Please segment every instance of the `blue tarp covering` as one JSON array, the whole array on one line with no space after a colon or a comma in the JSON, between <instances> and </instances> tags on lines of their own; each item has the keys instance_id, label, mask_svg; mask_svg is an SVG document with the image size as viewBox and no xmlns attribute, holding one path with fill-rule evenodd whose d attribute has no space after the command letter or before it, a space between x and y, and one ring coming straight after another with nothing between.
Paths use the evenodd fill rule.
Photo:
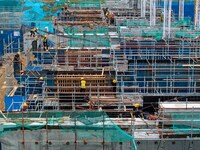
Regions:
<instances>
[{"instance_id":1,"label":"blue tarp covering","mask_svg":"<svg viewBox=\"0 0 200 150\"><path fill-rule=\"evenodd\" d=\"M43 69L43 67L39 66L27 66L25 70L28 71L42 71Z\"/></svg>"},{"instance_id":2,"label":"blue tarp covering","mask_svg":"<svg viewBox=\"0 0 200 150\"><path fill-rule=\"evenodd\" d=\"M24 96L16 95L14 96L10 96L12 97L5 96L5 111L14 111L18 110L19 112L20 108L21 104L22 106L23 101L25 101L26 97Z\"/></svg>"}]
</instances>

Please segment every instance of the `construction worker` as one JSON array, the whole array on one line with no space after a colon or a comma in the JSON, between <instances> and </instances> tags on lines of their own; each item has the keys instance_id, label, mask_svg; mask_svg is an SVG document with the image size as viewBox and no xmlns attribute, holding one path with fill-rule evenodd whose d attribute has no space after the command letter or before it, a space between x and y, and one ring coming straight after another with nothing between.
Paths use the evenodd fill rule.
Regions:
<instances>
[{"instance_id":1,"label":"construction worker","mask_svg":"<svg viewBox=\"0 0 200 150\"><path fill-rule=\"evenodd\" d=\"M116 95L116 86L117 82L116 79L112 79L112 87L114 95L115 97Z\"/></svg>"},{"instance_id":2,"label":"construction worker","mask_svg":"<svg viewBox=\"0 0 200 150\"><path fill-rule=\"evenodd\" d=\"M13 63L14 71L14 75L15 77L20 75L20 73L22 66L20 56L20 52L17 52L15 56L14 55Z\"/></svg>"},{"instance_id":3,"label":"construction worker","mask_svg":"<svg viewBox=\"0 0 200 150\"><path fill-rule=\"evenodd\" d=\"M44 35L43 40L43 46L45 51L48 51L48 48L47 37L48 36Z\"/></svg>"},{"instance_id":4,"label":"construction worker","mask_svg":"<svg viewBox=\"0 0 200 150\"><path fill-rule=\"evenodd\" d=\"M142 118L142 111L140 109L140 104L138 103L134 104L133 105L133 111L134 117L138 117Z\"/></svg>"},{"instance_id":5,"label":"construction worker","mask_svg":"<svg viewBox=\"0 0 200 150\"><path fill-rule=\"evenodd\" d=\"M89 106L90 111L91 110L94 109L94 102L90 99L89 95L85 95L84 99L83 100L85 103L86 101Z\"/></svg>"},{"instance_id":6,"label":"construction worker","mask_svg":"<svg viewBox=\"0 0 200 150\"><path fill-rule=\"evenodd\" d=\"M164 10L162 10L160 14L160 21L163 22L164 18Z\"/></svg>"},{"instance_id":7,"label":"construction worker","mask_svg":"<svg viewBox=\"0 0 200 150\"><path fill-rule=\"evenodd\" d=\"M107 22L111 24L114 24L114 14L108 10L108 8L105 9L107 10L103 10L106 12L104 12Z\"/></svg>"},{"instance_id":8,"label":"construction worker","mask_svg":"<svg viewBox=\"0 0 200 150\"><path fill-rule=\"evenodd\" d=\"M104 16L106 16L106 9L108 8L103 8Z\"/></svg>"},{"instance_id":9,"label":"construction worker","mask_svg":"<svg viewBox=\"0 0 200 150\"><path fill-rule=\"evenodd\" d=\"M85 78L81 78L81 90L79 91L84 92L86 91L86 81L83 79Z\"/></svg>"},{"instance_id":10,"label":"construction worker","mask_svg":"<svg viewBox=\"0 0 200 150\"><path fill-rule=\"evenodd\" d=\"M35 37L35 32L37 32L38 28L34 28L30 30L30 37Z\"/></svg>"},{"instance_id":11,"label":"construction worker","mask_svg":"<svg viewBox=\"0 0 200 150\"><path fill-rule=\"evenodd\" d=\"M24 102L22 107L22 111L26 111L28 107L28 104L25 102Z\"/></svg>"},{"instance_id":12,"label":"construction worker","mask_svg":"<svg viewBox=\"0 0 200 150\"><path fill-rule=\"evenodd\" d=\"M39 79L39 84L42 85L44 81L44 79L45 78L41 77Z\"/></svg>"}]
</instances>

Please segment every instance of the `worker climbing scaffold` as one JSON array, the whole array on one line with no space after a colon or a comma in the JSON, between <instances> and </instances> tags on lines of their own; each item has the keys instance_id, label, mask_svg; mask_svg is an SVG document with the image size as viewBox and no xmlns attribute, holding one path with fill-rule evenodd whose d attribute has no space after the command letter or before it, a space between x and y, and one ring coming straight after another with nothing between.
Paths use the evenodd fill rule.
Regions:
<instances>
[{"instance_id":1,"label":"worker climbing scaffold","mask_svg":"<svg viewBox=\"0 0 200 150\"><path fill-rule=\"evenodd\" d=\"M106 19L107 23L112 24L114 24L114 13L108 10L110 9L106 8L103 8L104 15Z\"/></svg>"},{"instance_id":2,"label":"worker climbing scaffold","mask_svg":"<svg viewBox=\"0 0 200 150\"><path fill-rule=\"evenodd\" d=\"M17 52L14 57L13 61L13 65L14 73L15 78L19 76L20 76L22 67L22 62L20 58L20 52Z\"/></svg>"},{"instance_id":3,"label":"worker climbing scaffold","mask_svg":"<svg viewBox=\"0 0 200 150\"><path fill-rule=\"evenodd\" d=\"M43 43L44 51L48 51L48 49L47 36L45 34L43 38Z\"/></svg>"},{"instance_id":4,"label":"worker climbing scaffold","mask_svg":"<svg viewBox=\"0 0 200 150\"><path fill-rule=\"evenodd\" d=\"M35 32L37 32L38 28L32 28L30 31L30 37L35 37Z\"/></svg>"}]
</instances>

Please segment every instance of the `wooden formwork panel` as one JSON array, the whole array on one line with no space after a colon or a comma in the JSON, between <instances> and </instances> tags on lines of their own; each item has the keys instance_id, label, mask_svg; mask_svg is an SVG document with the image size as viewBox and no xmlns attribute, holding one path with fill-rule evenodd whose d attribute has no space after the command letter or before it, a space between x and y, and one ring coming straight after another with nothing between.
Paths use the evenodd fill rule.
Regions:
<instances>
[{"instance_id":1,"label":"wooden formwork panel","mask_svg":"<svg viewBox=\"0 0 200 150\"><path fill-rule=\"evenodd\" d=\"M100 54L102 54L101 50L91 51L79 50L81 51L75 50L71 50L67 52L66 51L66 56L68 59L68 65L72 66L76 66L77 68L78 64L78 62L80 67L96 67L94 66L101 67L102 65L102 59L100 58L96 58L95 55Z\"/></svg>"},{"instance_id":2,"label":"wooden formwork panel","mask_svg":"<svg viewBox=\"0 0 200 150\"><path fill-rule=\"evenodd\" d=\"M90 25L94 24L94 20L90 21L92 20L88 21L58 21L55 23L60 24L65 25L63 24L68 25ZM102 25L106 25L106 22L104 21L95 21L96 24Z\"/></svg>"},{"instance_id":3,"label":"wooden formwork panel","mask_svg":"<svg viewBox=\"0 0 200 150\"><path fill-rule=\"evenodd\" d=\"M93 95L97 95L97 93L100 93L105 95L106 92L112 92L112 87L110 86L111 82L110 79L106 78L106 76L98 75L57 75L57 77L55 79L55 83L56 87L59 87L59 92L64 93L73 92L78 93L80 92L81 78L83 77L86 82L86 92L90 92L95 94Z\"/></svg>"},{"instance_id":4,"label":"wooden formwork panel","mask_svg":"<svg viewBox=\"0 0 200 150\"><path fill-rule=\"evenodd\" d=\"M90 10L92 9L84 9L86 10L82 9L69 9L70 14L71 13L80 14L101 14L101 10L97 10L96 8L96 10L94 9Z\"/></svg>"}]
</instances>

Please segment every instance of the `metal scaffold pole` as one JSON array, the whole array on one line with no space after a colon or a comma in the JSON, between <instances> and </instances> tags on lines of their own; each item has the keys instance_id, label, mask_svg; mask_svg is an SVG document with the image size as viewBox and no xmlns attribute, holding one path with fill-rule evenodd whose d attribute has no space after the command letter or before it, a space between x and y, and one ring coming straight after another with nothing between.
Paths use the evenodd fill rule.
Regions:
<instances>
[{"instance_id":1,"label":"metal scaffold pole","mask_svg":"<svg viewBox=\"0 0 200 150\"><path fill-rule=\"evenodd\" d=\"M179 0L179 20L185 19L184 18L184 4L185 0Z\"/></svg>"},{"instance_id":2,"label":"metal scaffold pole","mask_svg":"<svg viewBox=\"0 0 200 150\"><path fill-rule=\"evenodd\" d=\"M195 0L194 3L194 22L196 30L198 28L199 28L200 23L199 22L199 0Z\"/></svg>"}]
</instances>

